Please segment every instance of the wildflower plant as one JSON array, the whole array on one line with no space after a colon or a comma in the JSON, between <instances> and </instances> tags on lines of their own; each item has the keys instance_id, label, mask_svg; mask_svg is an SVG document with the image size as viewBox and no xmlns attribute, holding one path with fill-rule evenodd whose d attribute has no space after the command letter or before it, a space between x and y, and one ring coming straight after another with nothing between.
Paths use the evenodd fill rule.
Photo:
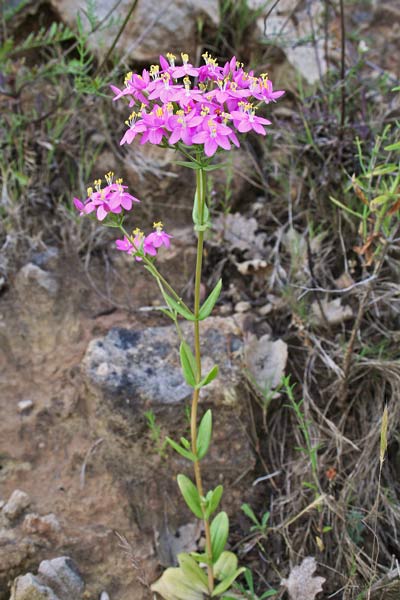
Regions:
<instances>
[{"instance_id":1,"label":"wildflower plant","mask_svg":"<svg viewBox=\"0 0 400 600\"><path fill-rule=\"evenodd\" d=\"M222 67L207 53L203 54L204 62L200 67L193 66L187 54L181 53L182 64L177 65L175 55L160 56L159 64L143 70L141 74L127 73L123 89L111 85L115 101L126 97L132 112L125 123L127 128L119 144L131 144L137 137L141 144L149 143L163 147L173 147L186 158L178 164L196 171L196 185L192 216L197 239L197 253L194 290L194 307L190 308L158 270L156 263L157 253L162 246L169 249L172 236L165 232L161 222L154 223L154 231L146 235L138 226L130 233L125 227L125 216L140 201L128 192L121 179L114 180L114 173L107 173L104 187L99 179L89 190L85 202L75 198L74 203L81 215L89 214L108 226L117 228L123 237L115 241L117 250L124 252L143 265L157 281L166 305L164 312L176 325L180 341L180 357L184 380L193 390L190 419L190 440L183 438L178 442L168 438L168 442L176 452L193 463L194 482L184 474L177 475L177 482L185 502L196 517L203 521L206 541L204 552L178 555L179 568L169 568L151 588L167 600L200 600L205 597L232 597L230 589L243 568L238 568L237 556L225 549L228 540L229 522L225 511L217 512L224 488L219 484L215 489L205 491L202 480L201 463L208 451L212 435L212 413L210 409L205 412L198 425L198 408L201 389L218 376L217 364L206 374L202 373L200 335L200 323L210 315L220 295L222 284L220 279L202 305L200 298L204 235L210 224L210 215L206 200L207 173L221 166L212 164L213 157L218 153L240 146L239 135L252 131L265 137L269 120L256 114L258 106L277 100L284 92L274 90L267 74L255 75L253 71L248 72L234 57ZM184 338L179 323L181 318L193 323L193 344Z\"/></svg>"}]
</instances>

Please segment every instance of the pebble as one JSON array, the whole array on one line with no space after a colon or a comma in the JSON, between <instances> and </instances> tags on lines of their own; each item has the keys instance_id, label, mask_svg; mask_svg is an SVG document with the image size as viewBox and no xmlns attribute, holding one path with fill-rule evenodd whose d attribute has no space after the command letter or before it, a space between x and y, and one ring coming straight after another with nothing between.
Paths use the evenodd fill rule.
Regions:
<instances>
[{"instance_id":1,"label":"pebble","mask_svg":"<svg viewBox=\"0 0 400 600\"><path fill-rule=\"evenodd\" d=\"M106 591L103 591L100 596L99 600L110 600L110 597Z\"/></svg>"},{"instance_id":2,"label":"pebble","mask_svg":"<svg viewBox=\"0 0 400 600\"><path fill-rule=\"evenodd\" d=\"M37 534L46 537L51 537L56 535L61 529L60 523L56 517L53 513L43 516L41 516L35 513L30 513L26 515L22 526L24 532L28 534Z\"/></svg>"},{"instance_id":3,"label":"pebble","mask_svg":"<svg viewBox=\"0 0 400 600\"><path fill-rule=\"evenodd\" d=\"M17 407L18 413L23 414L25 414L31 411L34 405L33 401L29 399L25 399L27 400L22 400L18 403Z\"/></svg>"},{"instance_id":4,"label":"pebble","mask_svg":"<svg viewBox=\"0 0 400 600\"><path fill-rule=\"evenodd\" d=\"M19 517L30 504L30 499L28 495L24 492L17 489L11 495L9 499L5 505L2 510L3 514L10 520L13 520Z\"/></svg>"},{"instance_id":5,"label":"pebble","mask_svg":"<svg viewBox=\"0 0 400 600\"><path fill-rule=\"evenodd\" d=\"M248 312L251 308L251 303L246 301L241 301L235 304L235 312L240 313Z\"/></svg>"}]
</instances>

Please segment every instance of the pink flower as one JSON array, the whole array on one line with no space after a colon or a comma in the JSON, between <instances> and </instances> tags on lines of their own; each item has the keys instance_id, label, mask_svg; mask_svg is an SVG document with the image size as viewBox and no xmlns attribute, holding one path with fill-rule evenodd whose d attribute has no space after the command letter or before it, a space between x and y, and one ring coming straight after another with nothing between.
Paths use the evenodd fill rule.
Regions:
<instances>
[{"instance_id":1,"label":"pink flower","mask_svg":"<svg viewBox=\"0 0 400 600\"><path fill-rule=\"evenodd\" d=\"M153 246L153 249L157 249L163 245L167 248L171 247L170 246L170 239L172 236L168 234L163 231L163 224L160 222L155 222L152 226L157 230L147 236L146 239L147 244Z\"/></svg>"},{"instance_id":2,"label":"pink flower","mask_svg":"<svg viewBox=\"0 0 400 600\"><path fill-rule=\"evenodd\" d=\"M168 144L173 145L182 140L183 143L189 146L192 144L192 138L196 127L203 122L203 118L199 115L196 116L195 111L191 111L188 115L185 115L183 110L179 110L176 114L171 116L168 121L168 128L172 131Z\"/></svg>"},{"instance_id":3,"label":"pink flower","mask_svg":"<svg viewBox=\"0 0 400 600\"><path fill-rule=\"evenodd\" d=\"M189 63L189 56L185 53L181 53L181 57L183 62L183 65L175 68L172 72L172 76L176 79L177 78L189 76L197 77L200 69L193 67L193 65Z\"/></svg>"},{"instance_id":4,"label":"pink flower","mask_svg":"<svg viewBox=\"0 0 400 600\"><path fill-rule=\"evenodd\" d=\"M264 118L255 116L255 112L251 104L247 104L242 101L239 105L241 110L231 112L231 116L233 120L234 125L240 133L245 133L253 130L257 133L263 135L267 135L263 125L271 125L270 121Z\"/></svg>"},{"instance_id":5,"label":"pink flower","mask_svg":"<svg viewBox=\"0 0 400 600\"><path fill-rule=\"evenodd\" d=\"M105 175L107 185L101 189L101 179L94 181L96 192L90 186L87 191L88 196L85 202L83 202L77 198L73 199L75 207L80 211L80 215L89 214L96 211L96 216L98 220L103 221L110 212L116 214L122 213L122 209L131 210L133 202L141 202L136 198L124 190L128 187L122 185L122 179L118 179L114 184L113 180L114 174L110 172Z\"/></svg>"},{"instance_id":6,"label":"pink flower","mask_svg":"<svg viewBox=\"0 0 400 600\"><path fill-rule=\"evenodd\" d=\"M193 136L193 143L198 144L204 144L204 148L205 154L209 157L213 156L219 147L229 150L231 148L229 140L229 136L231 136L232 130L222 123L218 123L215 119L212 118L207 121L204 129Z\"/></svg>"}]
</instances>

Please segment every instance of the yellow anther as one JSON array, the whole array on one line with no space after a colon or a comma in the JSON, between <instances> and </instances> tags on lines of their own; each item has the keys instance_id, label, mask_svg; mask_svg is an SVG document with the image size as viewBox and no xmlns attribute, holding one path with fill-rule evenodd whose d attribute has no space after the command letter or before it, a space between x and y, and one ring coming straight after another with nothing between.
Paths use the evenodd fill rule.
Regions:
<instances>
[{"instance_id":1,"label":"yellow anther","mask_svg":"<svg viewBox=\"0 0 400 600\"><path fill-rule=\"evenodd\" d=\"M114 172L110 171L106 174L105 173L105 178L108 185L111 185L113 181L114 176Z\"/></svg>"},{"instance_id":2,"label":"yellow anther","mask_svg":"<svg viewBox=\"0 0 400 600\"><path fill-rule=\"evenodd\" d=\"M163 115L163 111L162 107L158 107L156 110L156 116L158 117L162 117Z\"/></svg>"},{"instance_id":3,"label":"yellow anther","mask_svg":"<svg viewBox=\"0 0 400 600\"><path fill-rule=\"evenodd\" d=\"M121 185L122 185L123 181L123 178L119 178L117 179L116 180L116 184Z\"/></svg>"},{"instance_id":4,"label":"yellow anther","mask_svg":"<svg viewBox=\"0 0 400 600\"><path fill-rule=\"evenodd\" d=\"M166 108L168 112L173 112L173 109L174 107L172 102L169 102L166 104Z\"/></svg>"},{"instance_id":5,"label":"yellow anther","mask_svg":"<svg viewBox=\"0 0 400 600\"><path fill-rule=\"evenodd\" d=\"M125 86L127 86L127 85L131 79L133 74L132 72L128 72L125 77L124 82Z\"/></svg>"},{"instance_id":6,"label":"yellow anther","mask_svg":"<svg viewBox=\"0 0 400 600\"><path fill-rule=\"evenodd\" d=\"M138 237L139 239L143 237L144 235L143 231L139 228L138 227L133 230L133 236Z\"/></svg>"},{"instance_id":7,"label":"yellow anther","mask_svg":"<svg viewBox=\"0 0 400 600\"><path fill-rule=\"evenodd\" d=\"M160 69L158 65L151 65L150 68L150 75L155 79L157 78L159 73L159 69Z\"/></svg>"},{"instance_id":8,"label":"yellow anther","mask_svg":"<svg viewBox=\"0 0 400 600\"><path fill-rule=\"evenodd\" d=\"M163 228L163 223L160 221L156 222L153 223L153 228L157 230L157 231L161 231Z\"/></svg>"},{"instance_id":9,"label":"yellow anther","mask_svg":"<svg viewBox=\"0 0 400 600\"><path fill-rule=\"evenodd\" d=\"M87 193L88 197L91 197L93 193L93 189L92 187L88 187L87 189Z\"/></svg>"},{"instance_id":10,"label":"yellow anther","mask_svg":"<svg viewBox=\"0 0 400 600\"><path fill-rule=\"evenodd\" d=\"M181 57L184 64L187 64L189 60L189 55L186 53L181 53Z\"/></svg>"},{"instance_id":11,"label":"yellow anther","mask_svg":"<svg viewBox=\"0 0 400 600\"><path fill-rule=\"evenodd\" d=\"M188 90L190 89L191 82L189 77L184 77L183 81L184 83L185 89Z\"/></svg>"},{"instance_id":12,"label":"yellow anther","mask_svg":"<svg viewBox=\"0 0 400 600\"><path fill-rule=\"evenodd\" d=\"M176 114L180 116L184 116L184 110L180 109L176 111Z\"/></svg>"},{"instance_id":13,"label":"yellow anther","mask_svg":"<svg viewBox=\"0 0 400 600\"><path fill-rule=\"evenodd\" d=\"M210 112L210 108L208 106L202 105L201 110L201 116L205 116L209 114Z\"/></svg>"},{"instance_id":14,"label":"yellow anther","mask_svg":"<svg viewBox=\"0 0 400 600\"><path fill-rule=\"evenodd\" d=\"M171 62L175 61L176 57L174 54L168 52L166 56L167 56L167 59Z\"/></svg>"}]
</instances>

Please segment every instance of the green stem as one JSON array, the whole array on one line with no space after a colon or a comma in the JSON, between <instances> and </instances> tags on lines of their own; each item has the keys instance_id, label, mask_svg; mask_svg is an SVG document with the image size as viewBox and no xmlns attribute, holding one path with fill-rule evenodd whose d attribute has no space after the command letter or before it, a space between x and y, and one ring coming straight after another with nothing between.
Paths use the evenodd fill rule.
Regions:
<instances>
[{"instance_id":1,"label":"green stem","mask_svg":"<svg viewBox=\"0 0 400 600\"><path fill-rule=\"evenodd\" d=\"M194 345L197 370L198 384L201 379L201 358L199 316L200 306L201 279L204 236L204 231L199 230L198 235L196 264L195 277L194 303L194 314L196 318L194 325ZM200 224L203 225L204 215L206 184L206 173L202 170L197 170L196 174L198 206L198 213L197 217ZM208 570L208 584L210 595L214 588L214 576L212 562L212 551L210 525L209 518L203 517L206 540L206 551L208 559L207 572ZM199 398L199 389L195 389L193 393L191 412L191 441L193 454L197 456L197 414ZM194 461L194 469L196 485L200 498L204 497L204 493L200 465L200 460Z\"/></svg>"}]
</instances>

